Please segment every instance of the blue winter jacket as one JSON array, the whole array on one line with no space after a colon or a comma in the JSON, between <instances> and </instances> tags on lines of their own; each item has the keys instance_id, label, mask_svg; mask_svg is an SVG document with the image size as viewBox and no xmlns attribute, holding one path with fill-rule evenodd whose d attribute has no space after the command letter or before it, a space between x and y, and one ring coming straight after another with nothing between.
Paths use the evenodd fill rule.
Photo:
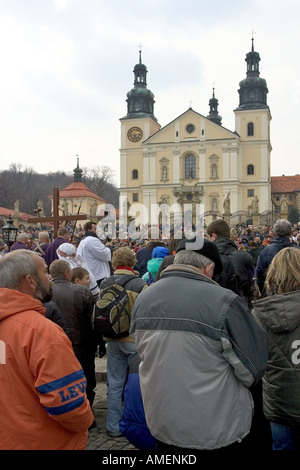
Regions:
<instances>
[{"instance_id":1,"label":"blue winter jacket","mask_svg":"<svg viewBox=\"0 0 300 470\"><path fill-rule=\"evenodd\" d=\"M122 419L119 422L119 426L120 430L129 441L132 444L138 449L151 451L156 449L156 439L151 434L147 425L145 416L143 403L140 386L139 372L138 372L140 360L137 354L131 361L131 363L128 378L124 391L124 406Z\"/></svg>"},{"instance_id":2,"label":"blue winter jacket","mask_svg":"<svg viewBox=\"0 0 300 470\"><path fill-rule=\"evenodd\" d=\"M256 274L257 278L257 282L260 292L263 291L266 274L267 269L275 255L284 248L288 247L297 246L292 242L291 242L289 238L285 237L281 237L279 238L274 238L271 243L264 248L260 254L257 263Z\"/></svg>"}]
</instances>

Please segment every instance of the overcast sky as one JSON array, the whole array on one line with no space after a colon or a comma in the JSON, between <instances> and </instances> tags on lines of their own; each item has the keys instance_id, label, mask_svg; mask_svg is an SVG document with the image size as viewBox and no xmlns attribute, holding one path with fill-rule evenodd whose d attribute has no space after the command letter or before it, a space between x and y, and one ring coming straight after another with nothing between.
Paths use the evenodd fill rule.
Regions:
<instances>
[{"instance_id":1,"label":"overcast sky","mask_svg":"<svg viewBox=\"0 0 300 470\"><path fill-rule=\"evenodd\" d=\"M207 117L209 110L208 104L214 85L223 127L235 131L234 110L239 104L238 90L240 81L246 77L245 55L251 48L251 31L254 31L255 50L260 53L260 76L266 79L269 91L268 100L272 116L271 127L271 176L300 174L298 145L300 92L300 14L300 2L293 0L280 1L276 0L221 1L181 0L0 0L0 37L1 57L0 80L0 170L7 169L11 163L21 164L23 169L32 168L39 173L59 171L71 172L76 166L78 154L81 167L109 166L114 172L116 185L119 183L120 118L127 114L126 94L133 86L133 67L138 61L138 45L142 44L142 60L148 70L147 83L155 98L154 114L162 127L186 111L190 106L199 113Z\"/></svg>"}]
</instances>

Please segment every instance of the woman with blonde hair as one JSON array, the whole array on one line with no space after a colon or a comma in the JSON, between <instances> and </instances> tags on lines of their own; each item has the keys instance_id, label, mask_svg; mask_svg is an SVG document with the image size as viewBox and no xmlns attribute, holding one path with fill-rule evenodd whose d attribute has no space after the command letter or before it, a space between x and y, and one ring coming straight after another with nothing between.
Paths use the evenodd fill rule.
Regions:
<instances>
[{"instance_id":1,"label":"woman with blonde hair","mask_svg":"<svg viewBox=\"0 0 300 470\"><path fill-rule=\"evenodd\" d=\"M265 285L268 296L253 302L253 315L268 334L268 366L263 379L263 405L264 413L271 425L273 450L300 450L300 249L295 247L286 247L276 254L268 268Z\"/></svg>"}]
</instances>

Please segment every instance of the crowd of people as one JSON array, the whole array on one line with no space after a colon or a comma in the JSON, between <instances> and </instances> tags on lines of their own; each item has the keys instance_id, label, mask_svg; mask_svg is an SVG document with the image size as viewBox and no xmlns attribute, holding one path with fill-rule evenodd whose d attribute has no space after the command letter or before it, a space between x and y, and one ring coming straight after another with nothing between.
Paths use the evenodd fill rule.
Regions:
<instances>
[{"instance_id":1,"label":"crowd of people","mask_svg":"<svg viewBox=\"0 0 300 470\"><path fill-rule=\"evenodd\" d=\"M97 425L93 415L93 404L95 393L95 357L107 355L107 433L115 438L124 435L139 449L166 452L185 452L241 450L300 450L300 404L298 392L300 385L300 262L300 227L282 219L270 226L257 227L241 225L229 226L225 220L219 219L210 223L201 234L181 228L170 230L170 237L165 237L159 226L141 226L128 236L100 239L96 222L90 221L75 231L71 226L60 226L55 237L50 229L21 229L13 246L9 249L0 235L0 449L84 449L87 443L88 431ZM123 336L114 338L96 333L93 324L97 302L108 285L120 283L125 278L131 329Z\"/></svg>"}]
</instances>

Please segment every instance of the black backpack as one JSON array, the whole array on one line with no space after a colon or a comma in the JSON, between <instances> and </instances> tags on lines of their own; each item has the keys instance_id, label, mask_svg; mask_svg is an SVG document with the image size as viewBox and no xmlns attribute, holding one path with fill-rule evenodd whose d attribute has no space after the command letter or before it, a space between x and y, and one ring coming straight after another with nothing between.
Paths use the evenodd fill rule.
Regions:
<instances>
[{"instance_id":1,"label":"black backpack","mask_svg":"<svg viewBox=\"0 0 300 470\"><path fill-rule=\"evenodd\" d=\"M124 287L128 281L135 278L131 275L125 275L122 279L117 282L115 276L112 276L102 281L99 297L95 305L94 318L94 331L96 335L103 335L103 336L111 339L124 337L129 335L130 321L131 320L130 315L127 310L128 296L126 289Z\"/></svg>"},{"instance_id":2,"label":"black backpack","mask_svg":"<svg viewBox=\"0 0 300 470\"><path fill-rule=\"evenodd\" d=\"M239 279L238 277L235 273L234 267L232 262L230 259L229 255L220 255L221 257L222 262L223 266L223 271L215 276L213 278L219 285L230 290L239 295L240 295L239 284Z\"/></svg>"}]
</instances>

